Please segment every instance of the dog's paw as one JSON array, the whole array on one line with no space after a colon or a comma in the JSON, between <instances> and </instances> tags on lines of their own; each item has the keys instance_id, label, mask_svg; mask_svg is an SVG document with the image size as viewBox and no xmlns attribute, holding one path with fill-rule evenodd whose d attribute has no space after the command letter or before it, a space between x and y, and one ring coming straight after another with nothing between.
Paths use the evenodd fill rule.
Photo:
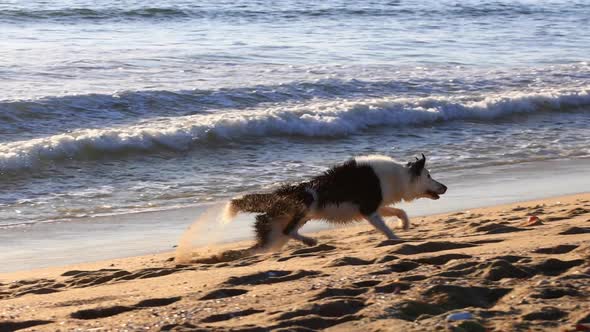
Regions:
<instances>
[{"instance_id":1,"label":"dog's paw","mask_svg":"<svg viewBox=\"0 0 590 332\"><path fill-rule=\"evenodd\" d=\"M304 244L308 246L313 247L317 245L317 240L312 238L305 238L303 241Z\"/></svg>"},{"instance_id":2,"label":"dog's paw","mask_svg":"<svg viewBox=\"0 0 590 332\"><path fill-rule=\"evenodd\" d=\"M410 224L409 220L404 220L400 219L398 223L398 228L400 228L406 231L410 229Z\"/></svg>"}]
</instances>

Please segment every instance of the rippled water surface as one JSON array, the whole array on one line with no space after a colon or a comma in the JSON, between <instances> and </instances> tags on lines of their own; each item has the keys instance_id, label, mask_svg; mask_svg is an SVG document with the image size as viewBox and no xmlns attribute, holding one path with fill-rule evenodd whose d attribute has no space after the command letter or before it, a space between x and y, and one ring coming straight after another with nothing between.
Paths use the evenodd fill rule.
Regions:
<instances>
[{"instance_id":1,"label":"rippled water surface","mask_svg":"<svg viewBox=\"0 0 590 332\"><path fill-rule=\"evenodd\" d=\"M435 173L462 172L502 164L514 164L537 160L582 158L590 156L590 45L589 28L590 4L586 1L275 1L270 4L265 1L96 1L7 1L0 4L0 226L184 206L218 199L318 173L329 165L358 154L385 153L405 161L422 152L427 153Z\"/></svg>"}]
</instances>

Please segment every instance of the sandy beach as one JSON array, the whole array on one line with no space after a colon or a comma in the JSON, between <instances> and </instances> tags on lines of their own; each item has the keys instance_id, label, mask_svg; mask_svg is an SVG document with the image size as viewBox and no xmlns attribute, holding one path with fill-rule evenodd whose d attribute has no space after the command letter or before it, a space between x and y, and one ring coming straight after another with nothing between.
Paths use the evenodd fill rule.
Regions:
<instances>
[{"instance_id":1,"label":"sandy beach","mask_svg":"<svg viewBox=\"0 0 590 332\"><path fill-rule=\"evenodd\" d=\"M194 1L35 0L0 2L0 262L0 331L468 331L590 331L590 36L587 32L590 1L434 0L311 1ZM310 246L291 241L278 252L252 255L254 236L265 242L282 231ZM343 226L305 218L347 219L366 215L380 233L366 222ZM390 233L376 213L410 218L412 227L399 230L395 217L386 220L396 235ZM223 213L229 201L240 212L230 223ZM394 202L403 212L377 208ZM284 221L281 231L267 224Z\"/></svg>"},{"instance_id":2,"label":"sandy beach","mask_svg":"<svg viewBox=\"0 0 590 332\"><path fill-rule=\"evenodd\" d=\"M323 329L338 331L581 331L590 329L590 193L441 214L414 219L410 231L397 231L403 242L387 242L366 224L317 232L320 245L309 248L293 242L280 252L212 264L196 263L179 265L174 260L174 252L27 271L0 274L0 331L26 330L31 331L263 331L270 330L307 331ZM228 249L244 248L248 242L195 250L195 260L205 257L202 251L218 253Z\"/></svg>"}]
</instances>

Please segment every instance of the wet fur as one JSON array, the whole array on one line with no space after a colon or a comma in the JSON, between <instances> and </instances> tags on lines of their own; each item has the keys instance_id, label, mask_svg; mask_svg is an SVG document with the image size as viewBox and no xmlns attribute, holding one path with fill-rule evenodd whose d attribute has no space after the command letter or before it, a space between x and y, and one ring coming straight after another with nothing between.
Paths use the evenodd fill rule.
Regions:
<instances>
[{"instance_id":1,"label":"wet fur","mask_svg":"<svg viewBox=\"0 0 590 332\"><path fill-rule=\"evenodd\" d=\"M403 165L386 156L375 155L358 157L331 168L325 172L305 182L284 185L270 193L255 193L232 199L226 208L226 215L230 219L240 212L258 213L254 225L257 242L249 251L256 253L269 250L277 250L289 240L294 239L311 246L316 245L316 240L299 234L298 230L309 220L322 220L333 223L348 223L365 219L389 239L398 239L384 222L382 217L395 216L400 220L400 225L406 230L409 226L409 220L405 211L388 206L403 201L411 201L418 198L426 197L436 199L447 190L446 186L432 179L425 167L426 159L423 154L421 159Z\"/></svg>"}]
</instances>

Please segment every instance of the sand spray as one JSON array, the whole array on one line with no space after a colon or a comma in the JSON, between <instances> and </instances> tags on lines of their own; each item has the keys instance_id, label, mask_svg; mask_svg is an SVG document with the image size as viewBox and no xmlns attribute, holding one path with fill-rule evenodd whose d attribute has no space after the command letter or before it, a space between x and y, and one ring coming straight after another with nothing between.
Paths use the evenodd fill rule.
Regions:
<instances>
[{"instance_id":1,"label":"sand spray","mask_svg":"<svg viewBox=\"0 0 590 332\"><path fill-rule=\"evenodd\" d=\"M211 245L223 241L224 231L226 227L231 221L236 214L228 213L228 203L219 203L208 208L201 214L197 218L186 231L182 234L175 252L175 262L182 264L192 262L195 256L208 253L211 254L208 248ZM201 249L196 251L194 247L196 243Z\"/></svg>"}]
</instances>

